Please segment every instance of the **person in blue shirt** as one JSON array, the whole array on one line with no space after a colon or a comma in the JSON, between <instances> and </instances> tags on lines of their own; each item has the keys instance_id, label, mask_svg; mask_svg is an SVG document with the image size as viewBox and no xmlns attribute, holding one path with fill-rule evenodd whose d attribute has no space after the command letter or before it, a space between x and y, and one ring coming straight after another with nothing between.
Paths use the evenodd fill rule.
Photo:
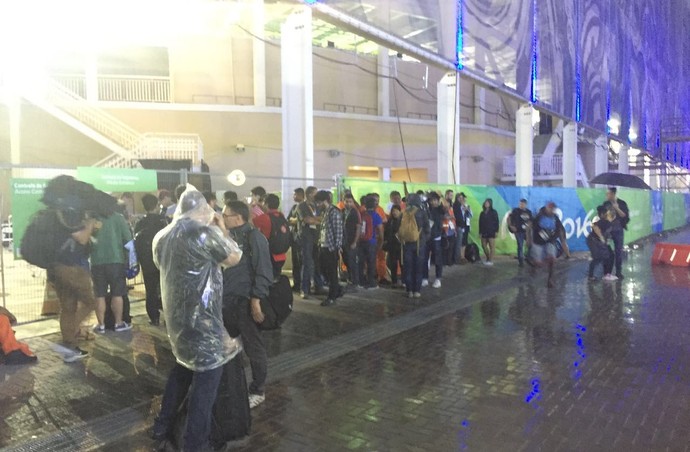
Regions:
<instances>
[{"instance_id":1,"label":"person in blue shirt","mask_svg":"<svg viewBox=\"0 0 690 452\"><path fill-rule=\"evenodd\" d=\"M362 216L362 232L360 236L360 262L362 263L360 267L360 281L363 285L365 280L367 289L374 289L378 288L376 276L376 263L377 253L382 249L384 233L383 220L380 215L376 212L376 201L372 196L367 196L364 200L365 211ZM367 228L371 228L371 232L367 232ZM366 275L363 273L366 265Z\"/></svg>"}]
</instances>

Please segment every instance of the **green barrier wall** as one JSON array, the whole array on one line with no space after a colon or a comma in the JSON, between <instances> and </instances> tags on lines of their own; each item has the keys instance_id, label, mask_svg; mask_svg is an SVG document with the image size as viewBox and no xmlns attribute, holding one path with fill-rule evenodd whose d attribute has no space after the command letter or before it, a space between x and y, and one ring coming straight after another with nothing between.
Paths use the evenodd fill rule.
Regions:
<instances>
[{"instance_id":1,"label":"green barrier wall","mask_svg":"<svg viewBox=\"0 0 690 452\"><path fill-rule=\"evenodd\" d=\"M516 243L507 226L507 218L510 212L518 203L521 198L528 198L528 207L535 213L549 200L557 203L560 217L565 227L570 248L575 251L587 250L585 239L591 231L591 223L596 214L596 207L606 200L606 189L543 187L529 187L423 184L408 184L409 193L419 190L436 191L442 194L449 189L455 193L464 192L468 198L468 203L474 215L472 221L470 239L479 244L478 227L478 219L484 199L491 198L501 220L501 226L496 243L497 252L504 254L515 253ZM631 215L631 219L626 236L626 241L631 242L659 231L674 229L689 223L690 195L674 193L621 188L618 194L619 198L627 201ZM396 190L404 194L402 183L343 178L343 187L351 189L356 199L369 193L380 193L381 203L385 209L391 191Z\"/></svg>"}]
</instances>

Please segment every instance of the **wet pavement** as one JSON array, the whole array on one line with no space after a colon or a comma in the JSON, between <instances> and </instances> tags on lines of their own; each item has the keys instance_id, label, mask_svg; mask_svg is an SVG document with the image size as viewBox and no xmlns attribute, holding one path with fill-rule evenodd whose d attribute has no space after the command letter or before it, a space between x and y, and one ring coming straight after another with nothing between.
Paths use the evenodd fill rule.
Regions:
<instances>
[{"instance_id":1,"label":"wet pavement","mask_svg":"<svg viewBox=\"0 0 690 452\"><path fill-rule=\"evenodd\" d=\"M624 266L625 280L617 283L589 282L585 279L587 260L559 261L556 289L546 289L544 275L531 278L529 270L518 270L515 260L503 259L493 269L478 265L447 268L442 289L426 289L421 300L408 300L402 291L383 289L348 295L333 308L321 308L317 299L296 302L295 310L281 331L266 333L270 359L266 402L254 411L252 441L242 450L311 451L360 450L364 451L545 450L690 450L690 337L689 269L650 268L651 244L630 254ZM141 316L132 332L106 335L86 344L92 355L82 363L64 364L49 348L58 336L48 335L27 340L39 356L38 365L13 368L0 365L0 446L13 450L152 450L145 432L158 406L166 374L174 362L163 329L149 326ZM684 231L665 240L690 243L690 232Z\"/></svg>"}]
</instances>

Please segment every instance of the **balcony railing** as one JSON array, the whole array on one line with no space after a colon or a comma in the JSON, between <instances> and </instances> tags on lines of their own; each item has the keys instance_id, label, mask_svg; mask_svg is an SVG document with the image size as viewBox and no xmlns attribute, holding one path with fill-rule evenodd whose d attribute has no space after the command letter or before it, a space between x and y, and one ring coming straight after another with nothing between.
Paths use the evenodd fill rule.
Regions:
<instances>
[{"instance_id":1,"label":"balcony railing","mask_svg":"<svg viewBox=\"0 0 690 452\"><path fill-rule=\"evenodd\" d=\"M97 100L104 101L167 103L172 102L170 77L107 76L98 76L97 81ZM88 98L88 90L86 78L82 75L59 74L52 77L68 90L83 98Z\"/></svg>"},{"instance_id":2,"label":"balcony railing","mask_svg":"<svg viewBox=\"0 0 690 452\"><path fill-rule=\"evenodd\" d=\"M548 180L559 179L563 177L563 154L555 154L550 158L545 158L540 155L533 156L533 177L537 180ZM516 166L515 155L505 157L503 161L503 180L514 180L516 176ZM576 177L581 182L582 186L587 187L589 186L588 178L580 155L577 155L576 168Z\"/></svg>"}]
</instances>

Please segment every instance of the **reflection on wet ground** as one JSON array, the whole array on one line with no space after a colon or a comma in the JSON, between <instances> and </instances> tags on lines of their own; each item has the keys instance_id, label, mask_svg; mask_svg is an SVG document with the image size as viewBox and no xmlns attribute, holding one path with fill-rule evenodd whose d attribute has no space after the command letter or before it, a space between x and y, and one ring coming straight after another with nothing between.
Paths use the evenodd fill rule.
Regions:
<instances>
[{"instance_id":1,"label":"reflection on wet ground","mask_svg":"<svg viewBox=\"0 0 690 452\"><path fill-rule=\"evenodd\" d=\"M317 300L297 301L296 311L282 330L266 334L271 358L266 403L255 410L251 443L243 450L403 450L420 451L465 450L686 450L690 435L690 361L688 333L688 269L649 268L650 246L631 255L623 268L627 278L619 283L586 282L586 260L561 262L556 289L546 290L541 274L536 280L518 270L514 261L508 259L493 268L470 266L449 269L441 291L428 290L420 301L409 301L401 292L383 289L350 295L334 308L320 308ZM82 363L65 365L49 351L51 336L30 339L41 360L34 367L0 369L0 445L14 447L42 444L41 450L99 449L106 450L151 450L145 432L173 361L163 331L145 325L125 335L100 337L89 345L93 355ZM690 233L685 232L669 239L690 243Z\"/></svg>"}]
</instances>

